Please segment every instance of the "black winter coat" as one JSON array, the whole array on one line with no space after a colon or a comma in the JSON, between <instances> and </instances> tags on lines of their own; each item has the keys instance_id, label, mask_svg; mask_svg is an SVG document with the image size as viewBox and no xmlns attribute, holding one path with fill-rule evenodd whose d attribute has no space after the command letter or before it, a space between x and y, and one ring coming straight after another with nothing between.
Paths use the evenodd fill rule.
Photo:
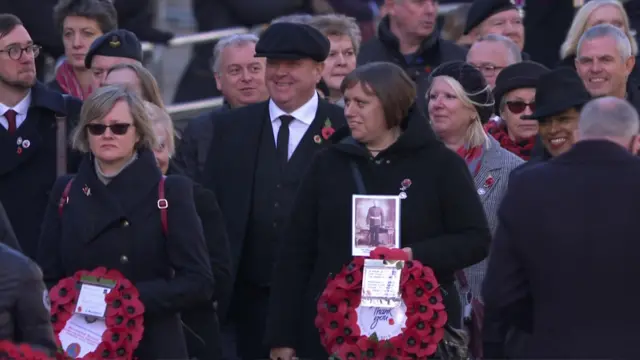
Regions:
<instances>
[{"instance_id":1,"label":"black winter coat","mask_svg":"<svg viewBox=\"0 0 640 360\"><path fill-rule=\"evenodd\" d=\"M11 223L1 202L0 205L0 244L4 244L16 250L21 251L21 248L14 232Z\"/></svg>"},{"instance_id":2,"label":"black winter coat","mask_svg":"<svg viewBox=\"0 0 640 360\"><path fill-rule=\"evenodd\" d=\"M100 266L118 270L136 286L145 307L143 339L135 353L140 360L157 359L185 359L187 355L179 312L211 299L213 294L213 279L202 228L193 200L193 183L183 176L167 176L165 183L165 197L168 202L167 215L168 235L164 236L158 203L159 193L158 185L162 175L150 150L140 150L138 158L105 186L98 178L91 155L85 155L71 186L67 202L59 215L59 204L64 189L71 177L62 177L55 183L45 217L37 259L43 270L45 281L50 285L81 270L91 270ZM90 195L85 194L83 187L90 189Z\"/></svg>"},{"instance_id":3,"label":"black winter coat","mask_svg":"<svg viewBox=\"0 0 640 360\"><path fill-rule=\"evenodd\" d=\"M323 291L329 274L335 274L352 259L352 194L358 194L350 163L355 162L360 170L367 193L371 195L398 195L403 179L411 179L412 185L406 191L408 197L401 202L400 221L401 247L412 247L414 259L433 268L439 281L448 292L444 297L450 320L461 319L458 293L453 286L454 272L479 262L487 256L491 236L483 208L466 165L461 158L438 141L423 116L415 110L403 135L391 146L372 159L366 148L348 136L348 129L341 129L332 139L339 142L317 154L300 186L291 214L290 222L285 232L274 274L267 327L267 344L273 347L293 347L300 358L327 359L328 355L320 345L320 338L314 324L317 296Z\"/></svg>"}]
</instances>

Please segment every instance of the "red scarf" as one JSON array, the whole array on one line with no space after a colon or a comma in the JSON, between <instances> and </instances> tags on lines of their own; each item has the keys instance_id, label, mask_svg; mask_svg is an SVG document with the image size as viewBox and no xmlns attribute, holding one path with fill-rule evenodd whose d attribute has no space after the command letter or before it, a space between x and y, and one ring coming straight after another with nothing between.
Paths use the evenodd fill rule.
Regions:
<instances>
[{"instance_id":1,"label":"red scarf","mask_svg":"<svg viewBox=\"0 0 640 360\"><path fill-rule=\"evenodd\" d=\"M515 142L509 137L505 121L501 120L499 121L489 121L484 127L486 132L496 140L497 140L501 147L516 155L527 162L530 159L533 148L535 144L535 136L528 139L517 142Z\"/></svg>"},{"instance_id":2,"label":"red scarf","mask_svg":"<svg viewBox=\"0 0 640 360\"><path fill-rule=\"evenodd\" d=\"M461 146L457 151L457 152L465 161L472 175L475 177L478 173L481 167L482 159L484 151L482 145L474 147Z\"/></svg>"},{"instance_id":3,"label":"red scarf","mask_svg":"<svg viewBox=\"0 0 640 360\"><path fill-rule=\"evenodd\" d=\"M56 81L63 91L63 92L79 99L83 100L90 95L92 90L90 87L88 92L84 92L81 87L80 83L76 77L72 66L66 61L61 65L59 66L56 72Z\"/></svg>"}]
</instances>

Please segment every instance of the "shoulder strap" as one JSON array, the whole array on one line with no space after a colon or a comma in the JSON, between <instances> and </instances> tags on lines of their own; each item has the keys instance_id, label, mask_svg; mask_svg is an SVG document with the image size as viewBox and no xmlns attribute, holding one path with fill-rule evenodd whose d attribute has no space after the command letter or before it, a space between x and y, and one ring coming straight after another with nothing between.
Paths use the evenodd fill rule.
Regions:
<instances>
[{"instance_id":1,"label":"shoulder strap","mask_svg":"<svg viewBox=\"0 0 640 360\"><path fill-rule=\"evenodd\" d=\"M362 176L362 175L355 161L351 161L350 164L352 170L352 174L356 183L358 193L362 195L366 194L366 190Z\"/></svg>"},{"instance_id":2,"label":"shoulder strap","mask_svg":"<svg viewBox=\"0 0 640 360\"><path fill-rule=\"evenodd\" d=\"M65 187L63 191L59 202L58 209L59 215L62 216L64 206L68 203L69 199L69 195L72 183L73 183L74 178L73 177L69 179L69 180L65 186Z\"/></svg>"},{"instance_id":3,"label":"shoulder strap","mask_svg":"<svg viewBox=\"0 0 640 360\"><path fill-rule=\"evenodd\" d=\"M158 185L158 198L157 205L160 210L162 230L166 238L168 235L168 224L167 209L169 205L167 200L165 197L165 186L166 176L163 175Z\"/></svg>"},{"instance_id":4,"label":"shoulder strap","mask_svg":"<svg viewBox=\"0 0 640 360\"><path fill-rule=\"evenodd\" d=\"M61 114L55 113L56 125L56 170L57 176L61 176L67 174L67 114ZM68 107L67 105L69 96L66 94L61 94L63 99L64 104L65 112L68 112Z\"/></svg>"}]
</instances>

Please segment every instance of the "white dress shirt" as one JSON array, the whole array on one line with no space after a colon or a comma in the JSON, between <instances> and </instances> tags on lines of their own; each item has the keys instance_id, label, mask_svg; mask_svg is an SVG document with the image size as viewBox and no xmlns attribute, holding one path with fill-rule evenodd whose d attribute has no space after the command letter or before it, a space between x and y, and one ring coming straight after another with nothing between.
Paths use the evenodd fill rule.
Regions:
<instances>
[{"instance_id":1,"label":"white dress shirt","mask_svg":"<svg viewBox=\"0 0 640 360\"><path fill-rule=\"evenodd\" d=\"M8 110L13 109L17 113L16 118L16 129L20 127L21 125L26 119L28 111L31 101L31 91L17 104L12 108L0 103L0 123L7 131L9 126L7 118L4 115Z\"/></svg>"},{"instance_id":2,"label":"white dress shirt","mask_svg":"<svg viewBox=\"0 0 640 360\"><path fill-rule=\"evenodd\" d=\"M290 132L288 148L288 159L290 159L296 148L315 118L317 112L319 99L318 95L315 91L313 97L307 102L299 108L291 113L288 113L279 108L271 99L269 102L269 110L271 122L273 130L274 139L277 146L277 135L281 125L281 120L278 118L283 115L291 115L294 119L289 126Z\"/></svg>"}]
</instances>

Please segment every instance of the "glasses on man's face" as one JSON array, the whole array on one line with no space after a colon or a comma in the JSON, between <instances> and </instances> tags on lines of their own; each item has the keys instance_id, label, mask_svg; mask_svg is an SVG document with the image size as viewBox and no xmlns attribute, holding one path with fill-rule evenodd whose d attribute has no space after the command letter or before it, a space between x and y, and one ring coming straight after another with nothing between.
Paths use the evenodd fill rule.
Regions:
<instances>
[{"instance_id":1,"label":"glasses on man's face","mask_svg":"<svg viewBox=\"0 0 640 360\"><path fill-rule=\"evenodd\" d=\"M108 127L114 135L122 135L126 134L129 128L133 124L127 123L117 123L109 125L95 123L93 124L86 124L86 128L91 135L95 136L99 136L105 133Z\"/></svg>"},{"instance_id":2,"label":"glasses on man's face","mask_svg":"<svg viewBox=\"0 0 640 360\"><path fill-rule=\"evenodd\" d=\"M486 77L491 77L495 76L497 71L504 69L504 67L487 64L482 64L484 65L473 65Z\"/></svg>"},{"instance_id":3,"label":"glasses on man's face","mask_svg":"<svg viewBox=\"0 0 640 360\"><path fill-rule=\"evenodd\" d=\"M531 102L529 103L522 101L507 101L506 104L510 112L514 114L519 114L524 112L527 107L532 111L530 112L535 112L535 102Z\"/></svg>"},{"instance_id":4,"label":"glasses on man's face","mask_svg":"<svg viewBox=\"0 0 640 360\"><path fill-rule=\"evenodd\" d=\"M36 45L29 45L25 47L21 47L16 45L17 46L10 46L4 50L0 50L0 53L7 53L10 59L17 60L21 59L24 53L31 55L35 58L39 55L42 46Z\"/></svg>"}]
</instances>

